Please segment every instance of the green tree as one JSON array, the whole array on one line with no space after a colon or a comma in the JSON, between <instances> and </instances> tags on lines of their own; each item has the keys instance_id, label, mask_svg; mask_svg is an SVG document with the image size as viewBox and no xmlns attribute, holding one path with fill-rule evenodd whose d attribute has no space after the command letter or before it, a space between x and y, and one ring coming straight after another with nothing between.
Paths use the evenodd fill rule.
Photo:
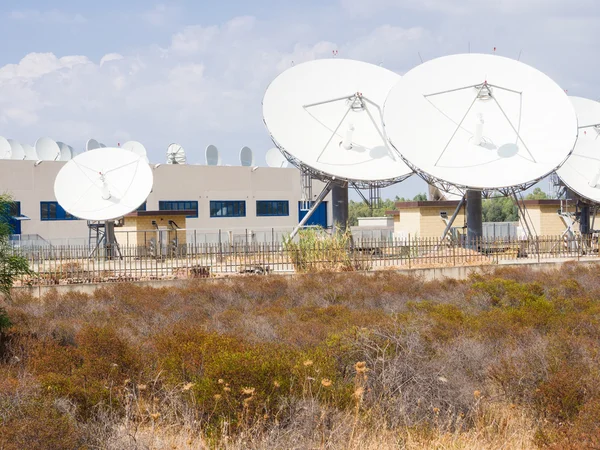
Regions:
<instances>
[{"instance_id":1,"label":"green tree","mask_svg":"<svg viewBox=\"0 0 600 450\"><path fill-rule=\"evenodd\" d=\"M532 193L528 194L525 198L527 200L538 200L547 199L549 198L547 194L540 188L536 187Z\"/></svg>"},{"instance_id":2,"label":"green tree","mask_svg":"<svg viewBox=\"0 0 600 450\"><path fill-rule=\"evenodd\" d=\"M483 222L510 222L518 220L518 209L511 197L496 197L494 198L483 200L482 208Z\"/></svg>"},{"instance_id":3,"label":"green tree","mask_svg":"<svg viewBox=\"0 0 600 450\"><path fill-rule=\"evenodd\" d=\"M0 293L9 298L15 278L21 275L31 274L27 259L14 253L10 245L9 238L13 231L10 225L11 210L14 204L10 196L4 194L0 194ZM4 315L4 311L0 308L0 319ZM0 326L6 322L0 321Z\"/></svg>"}]
</instances>

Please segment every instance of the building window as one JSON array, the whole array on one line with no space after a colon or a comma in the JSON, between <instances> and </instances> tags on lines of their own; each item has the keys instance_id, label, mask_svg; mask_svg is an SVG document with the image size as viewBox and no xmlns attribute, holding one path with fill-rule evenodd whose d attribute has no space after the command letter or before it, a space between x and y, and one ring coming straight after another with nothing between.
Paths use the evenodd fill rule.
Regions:
<instances>
[{"instance_id":1,"label":"building window","mask_svg":"<svg viewBox=\"0 0 600 450\"><path fill-rule=\"evenodd\" d=\"M289 201L256 201L256 212L257 216L289 216Z\"/></svg>"},{"instance_id":2,"label":"building window","mask_svg":"<svg viewBox=\"0 0 600 450\"><path fill-rule=\"evenodd\" d=\"M147 209L147 205L145 201L144 203L137 208L137 211L146 211Z\"/></svg>"},{"instance_id":3,"label":"building window","mask_svg":"<svg viewBox=\"0 0 600 450\"><path fill-rule=\"evenodd\" d=\"M183 210L188 211L195 211L195 213L185 217L190 218L198 218L198 201L159 201L159 211L179 211Z\"/></svg>"},{"instance_id":4,"label":"building window","mask_svg":"<svg viewBox=\"0 0 600 450\"><path fill-rule=\"evenodd\" d=\"M40 218L42 221L65 220L79 220L78 218L72 215L67 212L60 206L58 202L54 201L48 201L44 202L40 202Z\"/></svg>"},{"instance_id":5,"label":"building window","mask_svg":"<svg viewBox=\"0 0 600 450\"><path fill-rule=\"evenodd\" d=\"M245 201L210 201L210 217L246 217Z\"/></svg>"}]
</instances>

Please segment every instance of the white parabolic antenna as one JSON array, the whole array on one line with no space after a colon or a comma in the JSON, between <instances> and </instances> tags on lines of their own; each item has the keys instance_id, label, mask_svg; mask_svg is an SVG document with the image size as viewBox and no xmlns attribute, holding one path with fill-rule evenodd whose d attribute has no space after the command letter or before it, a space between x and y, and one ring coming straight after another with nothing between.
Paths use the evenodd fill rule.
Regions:
<instances>
[{"instance_id":1,"label":"white parabolic antenna","mask_svg":"<svg viewBox=\"0 0 600 450\"><path fill-rule=\"evenodd\" d=\"M180 144L173 143L168 146L167 153L167 164L186 164L186 156L184 148Z\"/></svg>"},{"instance_id":2,"label":"white parabolic antenna","mask_svg":"<svg viewBox=\"0 0 600 450\"><path fill-rule=\"evenodd\" d=\"M72 159L72 153L70 147L66 144L62 142L57 142L58 147L59 145L60 152L60 156L59 160L62 161L68 161Z\"/></svg>"},{"instance_id":3,"label":"white parabolic antenna","mask_svg":"<svg viewBox=\"0 0 600 450\"><path fill-rule=\"evenodd\" d=\"M574 151L557 172L560 179L566 186L580 196L593 202L600 203L600 102L578 97L569 97L575 109L578 118L579 136Z\"/></svg>"},{"instance_id":4,"label":"white parabolic antenna","mask_svg":"<svg viewBox=\"0 0 600 450\"><path fill-rule=\"evenodd\" d=\"M147 164L149 161L147 155L147 151L144 145L139 142L135 141L128 141L123 144L122 148L130 151L142 157L145 161ZM100 147L103 148L107 148L105 147Z\"/></svg>"},{"instance_id":5,"label":"white parabolic antenna","mask_svg":"<svg viewBox=\"0 0 600 450\"><path fill-rule=\"evenodd\" d=\"M97 140L92 138L93 139L89 139L86 143L86 151L88 151L100 148L101 147L98 141Z\"/></svg>"},{"instance_id":6,"label":"white parabolic antenna","mask_svg":"<svg viewBox=\"0 0 600 450\"><path fill-rule=\"evenodd\" d=\"M11 159L12 151L11 146L7 139L1 136L0 137L0 159Z\"/></svg>"},{"instance_id":7,"label":"white parabolic antenna","mask_svg":"<svg viewBox=\"0 0 600 450\"><path fill-rule=\"evenodd\" d=\"M216 146L211 144L212 145L208 145L205 151L205 157L206 165L213 166L220 166L222 162L220 154L217 147Z\"/></svg>"},{"instance_id":8,"label":"white parabolic antenna","mask_svg":"<svg viewBox=\"0 0 600 450\"><path fill-rule=\"evenodd\" d=\"M61 169L56 178L54 188L56 198L59 203L66 211L75 216L82 219L103 221L115 219L135 210L144 202L152 190L153 180L152 170L142 157L132 152L116 148L103 148L88 151L77 156L70 161Z\"/></svg>"},{"instance_id":9,"label":"white parabolic antenna","mask_svg":"<svg viewBox=\"0 0 600 450\"><path fill-rule=\"evenodd\" d=\"M382 115L383 104L389 91L399 80L400 76L382 67L358 61L339 59L323 59L308 62L294 66L282 73L269 85L263 100L264 121L275 144L294 165L308 167L314 171L316 176L363 182L398 182L409 176L412 172L395 150L390 147L384 134Z\"/></svg>"},{"instance_id":10,"label":"white parabolic antenna","mask_svg":"<svg viewBox=\"0 0 600 450\"><path fill-rule=\"evenodd\" d=\"M58 145L55 141L50 138L45 137L37 140L35 144L35 149L38 156L40 160L49 161L58 161L60 157L60 149Z\"/></svg>"},{"instance_id":11,"label":"white parabolic antenna","mask_svg":"<svg viewBox=\"0 0 600 450\"><path fill-rule=\"evenodd\" d=\"M24 150L25 154L25 159L28 160L32 160L36 161L40 159L39 158L36 151L34 147L28 144L21 144Z\"/></svg>"},{"instance_id":12,"label":"white parabolic antenna","mask_svg":"<svg viewBox=\"0 0 600 450\"><path fill-rule=\"evenodd\" d=\"M245 146L240 150L240 162L242 166L254 166L254 157L253 152L249 147Z\"/></svg>"},{"instance_id":13,"label":"white parabolic antenna","mask_svg":"<svg viewBox=\"0 0 600 450\"><path fill-rule=\"evenodd\" d=\"M441 180L459 187L489 190L508 187L524 189L553 171L563 163L574 148L577 138L577 119L573 108L565 92L545 74L523 63L499 56L478 54L461 54L434 59L418 66L406 73L391 91L385 103L384 114L385 129L390 142L416 171L428 181Z\"/></svg>"},{"instance_id":14,"label":"white parabolic antenna","mask_svg":"<svg viewBox=\"0 0 600 450\"><path fill-rule=\"evenodd\" d=\"M25 151L22 145L16 141L12 139L8 139L11 149L11 158L14 160L24 160L25 158Z\"/></svg>"},{"instance_id":15,"label":"white parabolic antenna","mask_svg":"<svg viewBox=\"0 0 600 450\"><path fill-rule=\"evenodd\" d=\"M285 157L279 150L278 148L272 148L267 151L265 156L266 162L269 167L284 168L288 167L288 161Z\"/></svg>"}]
</instances>

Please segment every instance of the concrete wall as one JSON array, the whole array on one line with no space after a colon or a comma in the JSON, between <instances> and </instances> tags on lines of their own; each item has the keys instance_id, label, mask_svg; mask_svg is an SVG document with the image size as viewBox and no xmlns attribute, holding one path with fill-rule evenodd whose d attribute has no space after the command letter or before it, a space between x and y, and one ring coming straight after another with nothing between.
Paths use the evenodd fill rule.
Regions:
<instances>
[{"instance_id":1,"label":"concrete wall","mask_svg":"<svg viewBox=\"0 0 600 450\"><path fill-rule=\"evenodd\" d=\"M447 206L419 206L399 209L398 213L394 217L394 232L397 237L407 237L409 234L411 237L434 238L440 238L446 226L446 222L441 218L440 213L445 211L450 219L456 208L456 204ZM455 227L460 227L465 223L464 209L461 209L453 225Z\"/></svg>"},{"instance_id":2,"label":"concrete wall","mask_svg":"<svg viewBox=\"0 0 600 450\"><path fill-rule=\"evenodd\" d=\"M301 197L300 172L294 168L275 168L259 167L253 171L251 167L229 166L174 165L163 164L154 170L154 188L147 200L147 210L158 210L159 200L184 201L198 201L199 209L198 218L187 219L187 228L215 231L232 229L243 230L278 228L292 229L298 222L298 202ZM53 189L55 177L65 163L45 161L34 167L34 161L23 161L1 160L0 165L0 192L7 192L20 202L22 214L27 216L32 220L22 221L22 234L36 234L56 244L88 244L88 230L86 221L81 220L67 221L40 221L40 201L56 201ZM211 218L209 210L210 200L246 200L246 217L226 218ZM289 217L256 217L256 200L289 200ZM316 199L324 185L320 181L313 181L313 195ZM331 201L328 195L328 221L331 226Z\"/></svg>"}]
</instances>

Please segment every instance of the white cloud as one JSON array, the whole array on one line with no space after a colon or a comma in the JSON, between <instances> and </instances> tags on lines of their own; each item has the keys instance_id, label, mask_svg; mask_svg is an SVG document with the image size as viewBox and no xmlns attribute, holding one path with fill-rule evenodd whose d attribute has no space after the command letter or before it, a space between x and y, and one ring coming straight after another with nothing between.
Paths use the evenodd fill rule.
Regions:
<instances>
[{"instance_id":1,"label":"white cloud","mask_svg":"<svg viewBox=\"0 0 600 450\"><path fill-rule=\"evenodd\" d=\"M124 59L124 58L121 54L117 53L110 53L103 56L100 61L100 66L102 66L107 63L113 61L119 61Z\"/></svg>"},{"instance_id":2,"label":"white cloud","mask_svg":"<svg viewBox=\"0 0 600 450\"><path fill-rule=\"evenodd\" d=\"M56 24L82 24L87 22L84 16L78 13L74 14L70 14L56 10L42 11L34 9L28 9L26 10L15 10L9 13L9 17L14 20L33 23Z\"/></svg>"},{"instance_id":3,"label":"white cloud","mask_svg":"<svg viewBox=\"0 0 600 450\"><path fill-rule=\"evenodd\" d=\"M158 27L166 25L172 22L179 16L180 10L178 7L171 5L166 5L161 3L156 5L151 9L144 12L141 16L143 21L150 25Z\"/></svg>"}]
</instances>

